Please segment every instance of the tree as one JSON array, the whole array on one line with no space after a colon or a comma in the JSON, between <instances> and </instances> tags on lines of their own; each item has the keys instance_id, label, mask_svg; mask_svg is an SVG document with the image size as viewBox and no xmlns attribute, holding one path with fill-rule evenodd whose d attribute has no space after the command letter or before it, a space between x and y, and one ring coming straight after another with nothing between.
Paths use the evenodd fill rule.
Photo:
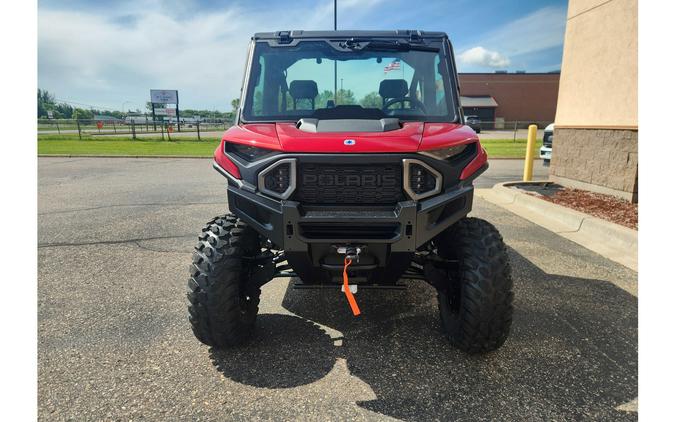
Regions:
<instances>
[{"instance_id":1,"label":"tree","mask_svg":"<svg viewBox=\"0 0 675 422\"><path fill-rule=\"evenodd\" d=\"M38 88L37 95L38 108L37 112L38 114L38 118L43 118L48 116L47 111L54 109L55 105L55 100L54 96L47 91L42 89Z\"/></svg>"},{"instance_id":2,"label":"tree","mask_svg":"<svg viewBox=\"0 0 675 422\"><path fill-rule=\"evenodd\" d=\"M319 94L317 98L315 103L317 108L323 108L327 107L327 103L329 100L332 101L334 100L334 96L332 91L328 90L325 90Z\"/></svg>"},{"instance_id":3,"label":"tree","mask_svg":"<svg viewBox=\"0 0 675 422\"><path fill-rule=\"evenodd\" d=\"M375 108L380 109L382 106L382 100L380 96L377 92L371 92L361 99L360 102L361 106L365 108Z\"/></svg>"},{"instance_id":4,"label":"tree","mask_svg":"<svg viewBox=\"0 0 675 422\"><path fill-rule=\"evenodd\" d=\"M53 95L51 94L46 90L42 90L38 87L38 101L41 101L46 104L53 104L55 103L55 99Z\"/></svg>"},{"instance_id":5,"label":"tree","mask_svg":"<svg viewBox=\"0 0 675 422\"><path fill-rule=\"evenodd\" d=\"M319 108L327 107L327 101L334 101L336 105L349 105L357 103L354 94L351 90L339 89L337 92L337 99L331 90L325 90L318 95L316 102L316 107Z\"/></svg>"},{"instance_id":6,"label":"tree","mask_svg":"<svg viewBox=\"0 0 675 422\"><path fill-rule=\"evenodd\" d=\"M72 118L73 111L73 107L65 103L60 103L55 106L54 115L55 118L64 118L68 119ZM58 114L59 117L57 117L57 112Z\"/></svg>"},{"instance_id":7,"label":"tree","mask_svg":"<svg viewBox=\"0 0 675 422\"><path fill-rule=\"evenodd\" d=\"M231 101L231 105L234 112L235 111L239 108L240 104L240 99L238 98L236 98Z\"/></svg>"},{"instance_id":8,"label":"tree","mask_svg":"<svg viewBox=\"0 0 675 422\"><path fill-rule=\"evenodd\" d=\"M356 100L352 91L348 89L347 90L343 89L339 89L337 92L336 99L336 105L351 105L356 104Z\"/></svg>"},{"instance_id":9,"label":"tree","mask_svg":"<svg viewBox=\"0 0 675 422\"><path fill-rule=\"evenodd\" d=\"M74 108L74 110L72 114L72 118L74 119L89 120L94 118L94 114L92 111L84 109L78 108Z\"/></svg>"},{"instance_id":10,"label":"tree","mask_svg":"<svg viewBox=\"0 0 675 422\"><path fill-rule=\"evenodd\" d=\"M146 101L146 109L150 112L152 111L153 107L152 108L152 103L148 101L147 103ZM167 107L166 106L165 104L155 104L155 110L159 109L163 109Z\"/></svg>"},{"instance_id":11,"label":"tree","mask_svg":"<svg viewBox=\"0 0 675 422\"><path fill-rule=\"evenodd\" d=\"M44 103L38 99L37 108L37 114L38 118L41 118L47 116L47 110L45 107Z\"/></svg>"}]
</instances>

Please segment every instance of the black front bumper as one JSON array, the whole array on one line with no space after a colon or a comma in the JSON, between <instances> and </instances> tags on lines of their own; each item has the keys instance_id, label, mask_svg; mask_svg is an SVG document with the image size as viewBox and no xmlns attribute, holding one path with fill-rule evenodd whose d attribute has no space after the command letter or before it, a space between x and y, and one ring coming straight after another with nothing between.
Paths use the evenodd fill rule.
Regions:
<instances>
[{"instance_id":1,"label":"black front bumper","mask_svg":"<svg viewBox=\"0 0 675 422\"><path fill-rule=\"evenodd\" d=\"M290 252L308 251L310 244L384 244L389 246L390 252L413 252L448 227L468 214L471 210L473 196L473 186L469 183L458 185L435 196L418 202L409 200L398 202L395 206L379 207L334 207L304 206L298 202L290 200L277 201L230 184L228 188L228 199L230 211L250 225L263 236L271 240L277 248Z\"/></svg>"}]
</instances>

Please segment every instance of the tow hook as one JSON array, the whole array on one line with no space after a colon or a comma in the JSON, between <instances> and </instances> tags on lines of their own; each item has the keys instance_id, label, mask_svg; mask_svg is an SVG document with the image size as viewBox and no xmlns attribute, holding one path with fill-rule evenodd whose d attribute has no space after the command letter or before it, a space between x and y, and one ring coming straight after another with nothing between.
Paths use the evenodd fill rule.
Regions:
<instances>
[{"instance_id":1,"label":"tow hook","mask_svg":"<svg viewBox=\"0 0 675 422\"><path fill-rule=\"evenodd\" d=\"M346 296L354 317L360 315L360 310L353 294L357 292L357 285L350 286L348 280L348 268L354 260L359 263L359 254L363 251L361 247L351 245L341 246L337 247L338 254L343 254L345 255L343 271L343 283L342 290Z\"/></svg>"},{"instance_id":2,"label":"tow hook","mask_svg":"<svg viewBox=\"0 0 675 422\"><path fill-rule=\"evenodd\" d=\"M336 247L338 254L345 254L345 259L349 259L353 261L359 262L359 256L362 251L362 249L360 246L349 245L345 246L340 246Z\"/></svg>"}]
</instances>

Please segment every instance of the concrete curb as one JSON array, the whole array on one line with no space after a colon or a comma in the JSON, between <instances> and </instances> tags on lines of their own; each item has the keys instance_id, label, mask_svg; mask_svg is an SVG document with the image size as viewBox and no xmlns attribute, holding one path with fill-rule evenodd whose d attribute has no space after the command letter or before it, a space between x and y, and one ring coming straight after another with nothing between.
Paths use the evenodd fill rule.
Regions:
<instances>
[{"instance_id":1,"label":"concrete curb","mask_svg":"<svg viewBox=\"0 0 675 422\"><path fill-rule=\"evenodd\" d=\"M509 187L515 184L520 184L524 182L506 182L495 185L492 189L476 189L476 195L494 204L502 207L528 220L587 248L607 258L638 272L637 250L638 246L638 232L623 226L594 217L544 200Z\"/></svg>"},{"instance_id":2,"label":"concrete curb","mask_svg":"<svg viewBox=\"0 0 675 422\"><path fill-rule=\"evenodd\" d=\"M75 154L38 154L38 157L49 157L72 158L81 158L79 157L88 158L159 158L179 158L202 159L213 159L213 156L199 156L177 155L97 155Z\"/></svg>"}]
</instances>

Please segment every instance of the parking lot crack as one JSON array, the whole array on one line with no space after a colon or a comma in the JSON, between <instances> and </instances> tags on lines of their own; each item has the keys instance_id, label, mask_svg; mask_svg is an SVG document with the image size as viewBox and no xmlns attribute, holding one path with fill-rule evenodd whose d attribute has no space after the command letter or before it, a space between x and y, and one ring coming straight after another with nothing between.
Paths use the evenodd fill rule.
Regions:
<instances>
[{"instance_id":1,"label":"parking lot crack","mask_svg":"<svg viewBox=\"0 0 675 422\"><path fill-rule=\"evenodd\" d=\"M140 243L142 241L137 241L132 243L139 248L150 252L159 253L183 253L186 251L182 250L171 250L157 249L146 246L145 246ZM194 237L192 236L185 236L188 237Z\"/></svg>"},{"instance_id":2,"label":"parking lot crack","mask_svg":"<svg viewBox=\"0 0 675 422\"><path fill-rule=\"evenodd\" d=\"M143 249L153 250L142 246L137 242L145 241L190 238L195 237L192 235L178 235L176 236L162 236L142 238L100 241L80 242L63 242L41 243L38 244L38 249L44 248L78 246L101 245L133 244ZM170 252L168 251L163 251L157 250L154 252Z\"/></svg>"},{"instance_id":3,"label":"parking lot crack","mask_svg":"<svg viewBox=\"0 0 675 422\"><path fill-rule=\"evenodd\" d=\"M226 203L221 201L222 202L185 202L163 203L153 203L131 204L115 204L92 207L74 209L64 210L48 211L37 214L39 215L51 215L85 211L89 211L103 209L126 207L134 207L157 206L182 206L205 205L226 205Z\"/></svg>"}]
</instances>

